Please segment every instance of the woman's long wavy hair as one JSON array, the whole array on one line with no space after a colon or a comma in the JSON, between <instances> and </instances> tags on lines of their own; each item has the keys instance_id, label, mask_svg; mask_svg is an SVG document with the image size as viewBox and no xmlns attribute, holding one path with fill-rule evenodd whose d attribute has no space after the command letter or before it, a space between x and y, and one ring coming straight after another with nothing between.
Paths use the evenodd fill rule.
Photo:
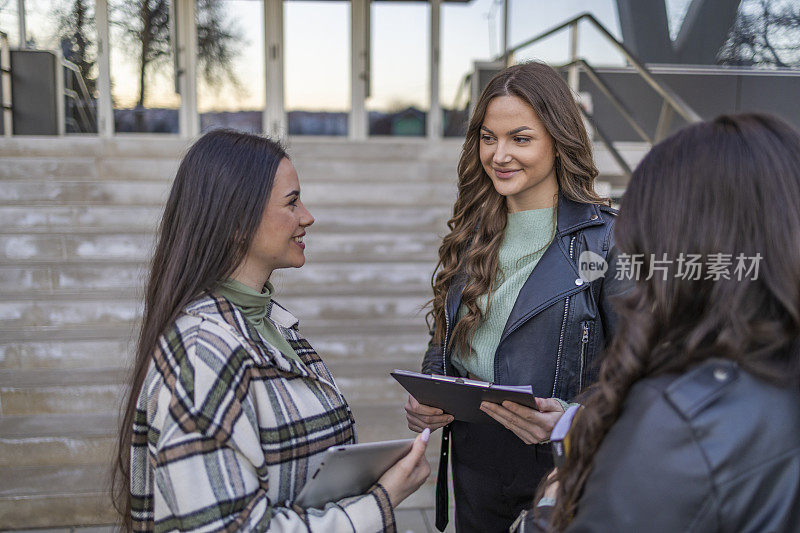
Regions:
<instances>
[{"instance_id":1,"label":"woman's long wavy hair","mask_svg":"<svg viewBox=\"0 0 800 533\"><path fill-rule=\"evenodd\" d=\"M134 421L137 415L136 404L160 336L189 303L214 288L218 281L231 275L244 258L260 222L272 188L278 165L287 155L279 144L267 138L231 130L214 130L204 135L188 150L177 171L159 228L159 236L145 292L144 313L129 382L131 386L124 405L112 478L113 503L119 513L123 530L131 531L131 447L134 440L146 442L147 435L134 434Z\"/></svg>"},{"instance_id":2,"label":"woman's long wavy hair","mask_svg":"<svg viewBox=\"0 0 800 533\"><path fill-rule=\"evenodd\" d=\"M514 96L526 102L535 112L552 138L558 156L555 160L556 176L560 193L570 200L585 203L608 204L608 200L595 194L593 184L598 172L593 160L591 143L584 126L580 111L572 93L560 75L545 63L529 62L510 67L497 74L482 92L469 122L458 166L458 193L451 218L448 222L449 234L445 236L439 250L439 259L432 281L433 294L431 310L428 314L435 342L442 343L445 335L445 307L448 288L462 275L467 279L461 301L468 311L453 330L452 343L462 354L468 354L467 346L470 338L485 318L477 303L482 294L490 294L497 276L499 251L508 214L505 198L496 191L480 160L479 154L481 130L489 103L498 96Z\"/></svg>"},{"instance_id":3,"label":"woman's long wavy hair","mask_svg":"<svg viewBox=\"0 0 800 533\"><path fill-rule=\"evenodd\" d=\"M683 254L700 254L705 262L714 254L730 254L730 279L707 279L705 270L700 279L683 279L674 268L665 276L657 274L648 280L640 279L618 305L620 327L602 364L597 387L570 432L570 454L558 474L560 483L551 523L554 530L563 531L579 508L581 494L599 447L620 414L631 387L642 378L668 373L681 373L712 356L734 360L745 372L796 387L800 380L800 220L800 135L781 120L761 114L724 116L686 128L654 147L636 168L625 195L615 229L617 247L623 253L644 255L643 273L649 271L651 258L676 260ZM736 271L740 253L747 268L754 264L750 258L761 256L758 272Z\"/></svg>"}]
</instances>

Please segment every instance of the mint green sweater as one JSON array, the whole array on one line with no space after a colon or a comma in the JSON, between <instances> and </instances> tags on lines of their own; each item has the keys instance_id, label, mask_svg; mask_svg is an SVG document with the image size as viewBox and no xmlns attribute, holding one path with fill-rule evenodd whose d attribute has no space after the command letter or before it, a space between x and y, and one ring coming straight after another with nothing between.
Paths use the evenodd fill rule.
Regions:
<instances>
[{"instance_id":1,"label":"mint green sweater","mask_svg":"<svg viewBox=\"0 0 800 533\"><path fill-rule=\"evenodd\" d=\"M494 357L504 328L523 285L544 253L554 234L554 207L517 212L508 214L507 224L498 255L498 272L493 292L479 296L477 303L484 314L485 320L477 329L469 344L471 353L466 356L456 352L453 358L453 364L462 374L471 373L479 379L494 382ZM463 304L459 309L458 318L462 318L468 311Z\"/></svg>"}]
</instances>

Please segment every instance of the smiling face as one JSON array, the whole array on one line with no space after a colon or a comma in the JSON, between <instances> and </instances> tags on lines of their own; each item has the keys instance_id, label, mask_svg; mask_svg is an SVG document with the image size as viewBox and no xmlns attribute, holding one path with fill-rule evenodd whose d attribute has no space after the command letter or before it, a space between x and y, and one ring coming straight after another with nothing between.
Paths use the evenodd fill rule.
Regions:
<instances>
[{"instance_id":1,"label":"smiling face","mask_svg":"<svg viewBox=\"0 0 800 533\"><path fill-rule=\"evenodd\" d=\"M482 165L498 193L505 197L510 212L553 207L558 189L555 167L555 147L553 139L531 106L516 96L497 96L489 102L481 129L480 148L480 158Z\"/></svg>"},{"instance_id":2,"label":"smiling face","mask_svg":"<svg viewBox=\"0 0 800 533\"><path fill-rule=\"evenodd\" d=\"M285 158L280 162L275 176L272 190L259 225L243 261L233 277L239 281L260 291L274 269L301 266L305 263L303 236L305 236L305 228L314 223L314 218L301 202L298 176L291 162Z\"/></svg>"}]
</instances>

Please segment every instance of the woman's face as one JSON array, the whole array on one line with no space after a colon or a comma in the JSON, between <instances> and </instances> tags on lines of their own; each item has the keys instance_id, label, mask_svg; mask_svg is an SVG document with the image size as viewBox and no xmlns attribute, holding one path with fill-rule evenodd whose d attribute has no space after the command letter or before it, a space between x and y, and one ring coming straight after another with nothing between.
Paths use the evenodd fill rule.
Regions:
<instances>
[{"instance_id":1,"label":"woman's face","mask_svg":"<svg viewBox=\"0 0 800 533\"><path fill-rule=\"evenodd\" d=\"M297 173L290 161L284 158L280 163L275 176L272 190L261 220L245 258L244 262L255 270L269 274L277 268L301 267L305 261L303 238L305 234L305 228L313 224L314 218L300 200L300 187Z\"/></svg>"},{"instance_id":2,"label":"woman's face","mask_svg":"<svg viewBox=\"0 0 800 533\"><path fill-rule=\"evenodd\" d=\"M558 188L554 164L555 160L555 148L553 139L535 112L526 102L515 96L498 96L490 101L482 124L480 142L480 161L498 193L506 198L509 211L514 212L532 209L552 207Z\"/></svg>"}]
</instances>

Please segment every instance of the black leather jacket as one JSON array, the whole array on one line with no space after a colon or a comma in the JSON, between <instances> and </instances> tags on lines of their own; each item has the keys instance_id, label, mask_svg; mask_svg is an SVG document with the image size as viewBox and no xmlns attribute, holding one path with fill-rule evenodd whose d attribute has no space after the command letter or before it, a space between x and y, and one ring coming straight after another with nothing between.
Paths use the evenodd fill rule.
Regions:
<instances>
[{"instance_id":1,"label":"black leather jacket","mask_svg":"<svg viewBox=\"0 0 800 533\"><path fill-rule=\"evenodd\" d=\"M574 519L567 532L687 532L800 532L800 387L777 387L742 371L733 361L717 359L707 362L679 376L668 375L642 380L631 389L620 417L612 427L597 453ZM520 530L527 532L541 531L541 527L530 518Z\"/></svg>"},{"instance_id":2,"label":"black leather jacket","mask_svg":"<svg viewBox=\"0 0 800 533\"><path fill-rule=\"evenodd\" d=\"M494 371L496 383L508 385L532 385L534 394L541 397L555 397L567 400L574 398L582 388L596 380L598 368L597 358L615 326L616 318L608 299L629 288L631 281L615 279L617 256L612 230L616 211L610 207L572 202L560 195L558 207L556 235L520 291L496 350ZM445 342L441 345L430 344L423 361L422 372L455 375L451 362L451 347L448 343L460 304L460 298L466 279L452 285L447 296L447 324ZM605 276L589 283L579 277L578 260L586 249L596 253L610 264Z\"/></svg>"}]
</instances>

